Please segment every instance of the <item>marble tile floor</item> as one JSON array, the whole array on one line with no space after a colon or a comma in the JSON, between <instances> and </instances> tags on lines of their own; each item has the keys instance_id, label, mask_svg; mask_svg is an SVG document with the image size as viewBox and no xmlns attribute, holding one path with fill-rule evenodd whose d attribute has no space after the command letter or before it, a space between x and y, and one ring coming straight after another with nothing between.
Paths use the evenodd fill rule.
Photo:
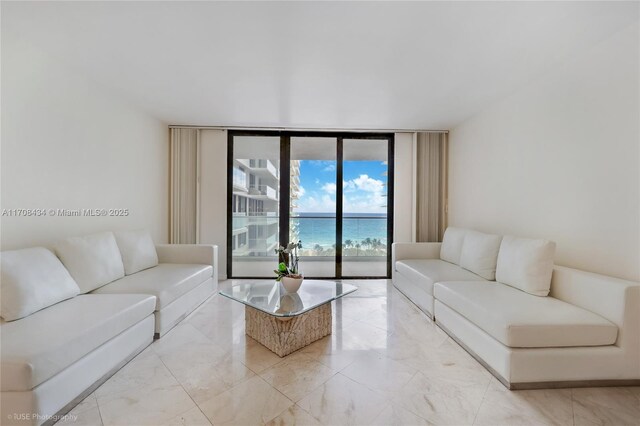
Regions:
<instances>
[{"instance_id":1,"label":"marble tile floor","mask_svg":"<svg viewBox=\"0 0 640 426\"><path fill-rule=\"evenodd\" d=\"M282 359L244 334L244 305L218 295L212 297L161 339L156 341L71 411L61 425L259 425L586 425L640 425L640 388L594 388L547 390L509 391L385 280L349 280L360 289L333 304L333 334ZM226 281L220 285L231 285L237 281Z\"/></svg>"}]
</instances>

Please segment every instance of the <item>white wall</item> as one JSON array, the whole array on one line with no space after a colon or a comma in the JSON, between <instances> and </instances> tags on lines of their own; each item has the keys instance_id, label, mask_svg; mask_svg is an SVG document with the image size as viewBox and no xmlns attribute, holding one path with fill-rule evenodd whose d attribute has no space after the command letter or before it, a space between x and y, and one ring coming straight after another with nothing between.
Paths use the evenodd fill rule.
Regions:
<instances>
[{"instance_id":1,"label":"white wall","mask_svg":"<svg viewBox=\"0 0 640 426\"><path fill-rule=\"evenodd\" d=\"M590 49L559 65L537 80L454 129L450 132L449 221L452 226L470 227L490 232L551 239L557 242L556 263L627 279L640 280L640 197L639 66L639 33L637 22Z\"/></svg>"},{"instance_id":2,"label":"white wall","mask_svg":"<svg viewBox=\"0 0 640 426\"><path fill-rule=\"evenodd\" d=\"M227 263L227 132L222 130L200 130L200 221L199 242L205 244L218 244L219 279L226 279Z\"/></svg>"},{"instance_id":3,"label":"white wall","mask_svg":"<svg viewBox=\"0 0 640 426\"><path fill-rule=\"evenodd\" d=\"M168 218L168 133L166 125L124 102L105 88L64 67L41 52L3 33L2 45L1 209L80 209L85 208L130 209L127 217L1 217L1 249L10 249L50 243L61 238L105 230L148 228L157 242L167 241Z\"/></svg>"}]
</instances>

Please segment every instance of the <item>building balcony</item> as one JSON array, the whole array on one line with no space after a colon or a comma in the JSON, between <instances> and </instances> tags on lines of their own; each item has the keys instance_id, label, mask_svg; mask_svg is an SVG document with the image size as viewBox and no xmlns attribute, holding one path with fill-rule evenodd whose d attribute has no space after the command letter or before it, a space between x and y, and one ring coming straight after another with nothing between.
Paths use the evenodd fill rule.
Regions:
<instances>
[{"instance_id":1,"label":"building balcony","mask_svg":"<svg viewBox=\"0 0 640 426\"><path fill-rule=\"evenodd\" d=\"M245 192L248 190L247 183L247 174L238 168L233 167L233 187L234 191L238 191Z\"/></svg>"},{"instance_id":2,"label":"building balcony","mask_svg":"<svg viewBox=\"0 0 640 426\"><path fill-rule=\"evenodd\" d=\"M248 162L250 171L254 174L260 176L270 178L279 179L279 171L277 167L269 160L265 159L249 159Z\"/></svg>"},{"instance_id":3,"label":"building balcony","mask_svg":"<svg viewBox=\"0 0 640 426\"><path fill-rule=\"evenodd\" d=\"M251 198L260 199L264 199L277 200L279 199L277 190L267 185L249 186L248 193Z\"/></svg>"}]
</instances>

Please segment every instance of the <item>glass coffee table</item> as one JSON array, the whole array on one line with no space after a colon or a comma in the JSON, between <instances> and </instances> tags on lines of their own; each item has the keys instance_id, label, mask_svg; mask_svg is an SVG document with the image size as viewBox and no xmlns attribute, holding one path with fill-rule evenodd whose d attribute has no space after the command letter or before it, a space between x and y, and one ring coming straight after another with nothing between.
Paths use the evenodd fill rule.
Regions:
<instances>
[{"instance_id":1,"label":"glass coffee table","mask_svg":"<svg viewBox=\"0 0 640 426\"><path fill-rule=\"evenodd\" d=\"M245 305L245 333L281 357L285 356L330 334L332 329L332 310L330 302L357 290L356 286L328 281L304 280L298 291L289 294L279 282L254 282L235 285L220 291L220 294Z\"/></svg>"}]
</instances>

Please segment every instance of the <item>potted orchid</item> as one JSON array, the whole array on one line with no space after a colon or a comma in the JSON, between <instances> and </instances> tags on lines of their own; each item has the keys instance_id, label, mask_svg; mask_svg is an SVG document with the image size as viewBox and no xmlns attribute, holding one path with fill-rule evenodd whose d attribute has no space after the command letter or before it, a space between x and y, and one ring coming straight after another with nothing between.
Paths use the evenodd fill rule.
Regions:
<instances>
[{"instance_id":1,"label":"potted orchid","mask_svg":"<svg viewBox=\"0 0 640 426\"><path fill-rule=\"evenodd\" d=\"M280 246L275 250L278 256L278 268L274 271L276 275L276 281L280 282L281 281L286 291L290 293L294 293L299 289L304 278L299 269L299 260L298 249L302 249L302 245L301 241L289 243L286 247Z\"/></svg>"}]
</instances>

